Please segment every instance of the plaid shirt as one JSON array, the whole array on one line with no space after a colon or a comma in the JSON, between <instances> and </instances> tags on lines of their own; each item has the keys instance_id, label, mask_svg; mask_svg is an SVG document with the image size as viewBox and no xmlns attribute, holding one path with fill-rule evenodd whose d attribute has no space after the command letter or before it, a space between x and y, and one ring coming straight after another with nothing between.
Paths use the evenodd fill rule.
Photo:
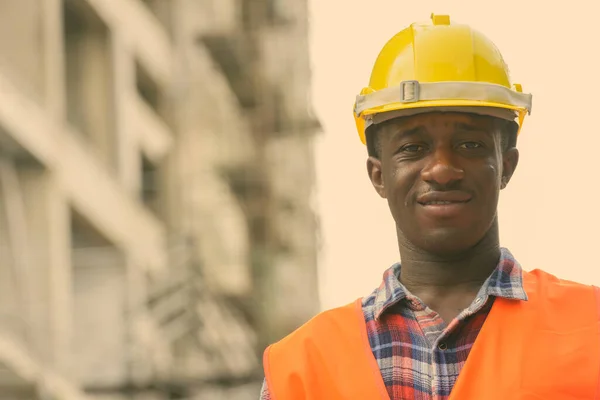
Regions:
<instances>
[{"instance_id":1,"label":"plaid shirt","mask_svg":"<svg viewBox=\"0 0 600 400\"><path fill-rule=\"evenodd\" d=\"M494 297L502 297L515 300L527 300L522 281L522 269L509 251L503 248L498 266L482 286L472 304L447 325L438 314L430 309L399 282L401 264L395 264L385 272L380 287L369 296L363 299L363 309L371 348L380 368L381 374L391 400L444 400L448 398L462 368L493 303ZM264 382L260 400L270 400L270 395L266 383Z\"/></svg>"}]
</instances>

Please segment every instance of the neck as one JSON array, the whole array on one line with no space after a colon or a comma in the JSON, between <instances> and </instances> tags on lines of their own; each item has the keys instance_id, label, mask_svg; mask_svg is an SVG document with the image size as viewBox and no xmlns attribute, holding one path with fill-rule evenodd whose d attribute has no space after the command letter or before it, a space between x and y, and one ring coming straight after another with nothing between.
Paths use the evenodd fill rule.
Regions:
<instances>
[{"instance_id":1,"label":"neck","mask_svg":"<svg viewBox=\"0 0 600 400\"><path fill-rule=\"evenodd\" d=\"M497 220L495 221L485 237L475 246L463 252L449 255L431 254L416 248L405 240L399 240L399 246L402 264L400 280L409 290L416 295L424 290L428 292L434 291L440 294L458 291L477 291L496 267L500 257L500 250Z\"/></svg>"}]
</instances>

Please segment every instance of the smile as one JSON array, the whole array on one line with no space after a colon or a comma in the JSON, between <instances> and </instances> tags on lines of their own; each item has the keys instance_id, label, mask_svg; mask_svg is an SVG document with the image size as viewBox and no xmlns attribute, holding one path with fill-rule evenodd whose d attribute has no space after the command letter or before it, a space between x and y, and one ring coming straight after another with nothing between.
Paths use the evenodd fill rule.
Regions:
<instances>
[{"instance_id":1,"label":"smile","mask_svg":"<svg viewBox=\"0 0 600 400\"><path fill-rule=\"evenodd\" d=\"M459 203L466 203L472 199L472 195L467 192L459 190L453 190L451 191L431 191L423 194L417 197L417 202L422 205L445 205Z\"/></svg>"},{"instance_id":2,"label":"smile","mask_svg":"<svg viewBox=\"0 0 600 400\"><path fill-rule=\"evenodd\" d=\"M443 219L450 219L459 218L466 215L469 208L468 201L464 202L434 201L436 202L427 202L419 205L423 211L423 215L430 219L438 220Z\"/></svg>"},{"instance_id":3,"label":"smile","mask_svg":"<svg viewBox=\"0 0 600 400\"><path fill-rule=\"evenodd\" d=\"M456 191L434 191L425 193L417 198L417 202L422 208L428 218L439 219L458 217L466 211L467 205L472 199L472 195L468 192L454 190Z\"/></svg>"},{"instance_id":4,"label":"smile","mask_svg":"<svg viewBox=\"0 0 600 400\"><path fill-rule=\"evenodd\" d=\"M458 204L465 203L468 201L428 201L430 202L425 202L421 204L425 206L438 205L443 205Z\"/></svg>"}]
</instances>

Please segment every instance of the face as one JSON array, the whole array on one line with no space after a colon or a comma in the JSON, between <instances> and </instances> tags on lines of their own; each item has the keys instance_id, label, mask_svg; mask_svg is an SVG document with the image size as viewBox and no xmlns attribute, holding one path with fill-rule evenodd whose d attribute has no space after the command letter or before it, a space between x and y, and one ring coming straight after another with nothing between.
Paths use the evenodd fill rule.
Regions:
<instances>
[{"instance_id":1,"label":"face","mask_svg":"<svg viewBox=\"0 0 600 400\"><path fill-rule=\"evenodd\" d=\"M438 255L464 252L480 242L496 221L496 212L500 190L507 184L515 169L518 161L518 151L513 148L503 152L501 145L501 133L496 129L493 118L463 113L427 113L398 119L387 123L378 132L381 147L380 158L370 157L367 163L369 174L374 187L381 197L387 199L391 213L396 223L400 241L404 240L424 251Z\"/></svg>"}]
</instances>

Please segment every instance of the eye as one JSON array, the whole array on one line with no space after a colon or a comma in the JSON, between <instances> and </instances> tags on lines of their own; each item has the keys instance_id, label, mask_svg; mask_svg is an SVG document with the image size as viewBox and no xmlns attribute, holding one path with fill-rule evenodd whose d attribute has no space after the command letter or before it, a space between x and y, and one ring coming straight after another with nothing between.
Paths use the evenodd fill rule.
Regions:
<instances>
[{"instance_id":1,"label":"eye","mask_svg":"<svg viewBox=\"0 0 600 400\"><path fill-rule=\"evenodd\" d=\"M483 147L482 144L475 142L463 142L465 143L461 143L459 147L465 149L477 149Z\"/></svg>"},{"instance_id":2,"label":"eye","mask_svg":"<svg viewBox=\"0 0 600 400\"><path fill-rule=\"evenodd\" d=\"M423 147L422 145L414 144L410 144L402 147L401 150L402 152L415 153L420 151L424 148Z\"/></svg>"}]
</instances>

